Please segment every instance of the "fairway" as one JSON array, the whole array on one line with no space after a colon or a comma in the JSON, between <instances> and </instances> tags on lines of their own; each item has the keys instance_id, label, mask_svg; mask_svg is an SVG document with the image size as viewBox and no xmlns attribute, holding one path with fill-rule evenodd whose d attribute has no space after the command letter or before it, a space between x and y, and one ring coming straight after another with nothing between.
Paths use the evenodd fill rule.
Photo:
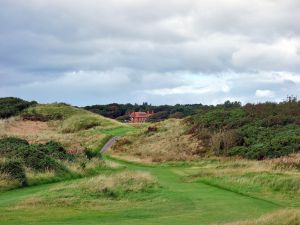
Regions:
<instances>
[{"instance_id":1,"label":"fairway","mask_svg":"<svg viewBox=\"0 0 300 225\"><path fill-rule=\"evenodd\" d=\"M109 159L117 162L126 166L128 170L136 170L149 172L156 177L161 187L157 192L151 193L137 193L138 196L133 199L129 198L124 200L104 200L99 204L86 207L82 204L75 206L62 205L54 207L35 207L34 205L27 208L18 207L18 203L22 203L24 199L29 199L39 193L47 193L52 188L59 184L57 183L25 188L9 191L0 195L0 223L3 224L109 224L172 224L208 224L256 218L265 213L271 212L282 207L273 202L268 201L247 196L198 182L184 182L180 174L184 169L183 167L169 166L146 166L113 159ZM78 180L73 180L65 182L78 182Z\"/></svg>"}]
</instances>

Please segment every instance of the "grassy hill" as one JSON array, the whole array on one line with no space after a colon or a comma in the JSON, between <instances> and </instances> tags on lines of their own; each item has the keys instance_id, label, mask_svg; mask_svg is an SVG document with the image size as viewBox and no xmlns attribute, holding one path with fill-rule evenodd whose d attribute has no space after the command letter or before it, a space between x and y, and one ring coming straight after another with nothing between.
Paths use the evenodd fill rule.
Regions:
<instances>
[{"instance_id":1,"label":"grassy hill","mask_svg":"<svg viewBox=\"0 0 300 225\"><path fill-rule=\"evenodd\" d=\"M21 111L18 116L0 120L0 189L10 189L20 186L57 181L76 177L80 177L95 173L103 168L103 163L99 157L92 160L88 160L98 155L103 145L114 135L123 135L128 132L137 130L132 127L76 107L61 103L56 103L52 104L36 104Z\"/></svg>"},{"instance_id":2,"label":"grassy hill","mask_svg":"<svg viewBox=\"0 0 300 225\"><path fill-rule=\"evenodd\" d=\"M116 121L90 112L83 109L78 108L62 103L56 103L52 104L40 104L32 106L23 111L20 116L0 121L0 137L11 136L20 137L27 140L31 143L45 143L50 140L54 140L63 144L66 149L72 152L82 152L86 149L98 150L102 147L106 140L110 138L112 131L117 132L121 135L134 129L133 127L120 123Z\"/></svg>"},{"instance_id":3,"label":"grassy hill","mask_svg":"<svg viewBox=\"0 0 300 225\"><path fill-rule=\"evenodd\" d=\"M17 116L0 121L0 223L7 224L177 224L224 224L295 225L300 224L300 192L299 115L299 102L293 101L277 104L269 103L243 106L229 103L213 107L209 107L186 119L170 119L157 123L147 123L140 125L138 129L69 105L61 104L34 105L19 112ZM123 136L104 157L94 157L109 138L116 135ZM236 151L237 147L244 151Z\"/></svg>"},{"instance_id":4,"label":"grassy hill","mask_svg":"<svg viewBox=\"0 0 300 225\"><path fill-rule=\"evenodd\" d=\"M139 133L125 137L119 141L121 147L116 146L116 151L119 155L123 153L127 154L140 158L145 158L155 161L164 161L188 159L193 159L198 157L219 156L239 157L259 160L282 157L300 152L300 102L294 99L279 103L266 103L241 105L228 102L224 104L199 110L197 114L183 120L171 119L158 123L153 123Z\"/></svg>"}]
</instances>

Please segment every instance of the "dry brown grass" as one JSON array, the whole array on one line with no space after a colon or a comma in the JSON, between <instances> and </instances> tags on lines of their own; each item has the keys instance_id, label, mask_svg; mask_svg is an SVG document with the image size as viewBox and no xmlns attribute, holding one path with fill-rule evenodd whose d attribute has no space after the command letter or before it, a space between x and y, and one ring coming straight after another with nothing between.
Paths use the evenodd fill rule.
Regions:
<instances>
[{"instance_id":1,"label":"dry brown grass","mask_svg":"<svg viewBox=\"0 0 300 225\"><path fill-rule=\"evenodd\" d=\"M14 209L18 209L53 206L59 206L63 204L65 206L71 206L75 205L78 207L86 207L96 203L99 205L99 202L103 203L107 199L113 200L116 199L125 199L131 193L137 193L151 190L159 186L156 180L150 173L139 171L125 171L119 173L108 175L100 175L93 177L84 179L69 183L60 183L45 192L40 192L26 199L11 208Z\"/></svg>"},{"instance_id":2,"label":"dry brown grass","mask_svg":"<svg viewBox=\"0 0 300 225\"><path fill-rule=\"evenodd\" d=\"M100 140L102 140L106 135L99 132L93 132L93 129L87 130L71 133L62 133L60 130L60 121L51 121L47 122L23 120L17 117L6 120L0 120L0 137L13 136L19 137L25 139L31 143L45 143L52 140L62 143L67 150L73 153L80 153L87 147L91 148L96 147Z\"/></svg>"},{"instance_id":3,"label":"dry brown grass","mask_svg":"<svg viewBox=\"0 0 300 225\"><path fill-rule=\"evenodd\" d=\"M235 222L231 223L226 223L222 225L299 225L300 223L300 209L285 209L283 210L279 210L275 212L265 215L257 219L252 220Z\"/></svg>"},{"instance_id":4,"label":"dry brown grass","mask_svg":"<svg viewBox=\"0 0 300 225\"><path fill-rule=\"evenodd\" d=\"M275 159L270 160L268 161L275 169L288 170L300 170L300 153L296 154L294 154L287 156Z\"/></svg>"},{"instance_id":5,"label":"dry brown grass","mask_svg":"<svg viewBox=\"0 0 300 225\"><path fill-rule=\"evenodd\" d=\"M197 140L190 135L186 133L187 128L181 120L175 119L171 119L161 122L155 124L157 131L149 131L147 126L138 133L129 135L120 140L113 148L113 155L118 157L122 157L130 155L132 157L138 159L155 162L171 161L184 160L188 160L195 159L199 150L199 144Z\"/></svg>"},{"instance_id":6,"label":"dry brown grass","mask_svg":"<svg viewBox=\"0 0 300 225\"><path fill-rule=\"evenodd\" d=\"M12 180L10 176L6 174L2 173L0 173L0 191L8 190L13 188L15 187L19 187L20 185L20 183L18 181L14 180Z\"/></svg>"}]
</instances>

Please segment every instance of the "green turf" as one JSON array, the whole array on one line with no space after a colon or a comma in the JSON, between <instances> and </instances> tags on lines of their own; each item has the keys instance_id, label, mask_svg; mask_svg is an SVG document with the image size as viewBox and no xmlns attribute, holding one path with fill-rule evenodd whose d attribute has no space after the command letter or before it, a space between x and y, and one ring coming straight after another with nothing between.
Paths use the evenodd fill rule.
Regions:
<instances>
[{"instance_id":1,"label":"green turf","mask_svg":"<svg viewBox=\"0 0 300 225\"><path fill-rule=\"evenodd\" d=\"M102 132L103 133L114 136L123 136L129 132L134 132L138 131L138 129L131 126L124 126L122 127L113 128L107 129L103 129Z\"/></svg>"},{"instance_id":2,"label":"green turf","mask_svg":"<svg viewBox=\"0 0 300 225\"><path fill-rule=\"evenodd\" d=\"M156 177L161 186L157 192L153 193L137 193L136 196L126 199L108 201L99 199L96 204L92 205L88 204L86 206L82 203L77 206L59 205L52 207L46 207L18 208L18 202L41 193L49 193L49 190L59 184L51 184L38 186L10 191L0 194L0 224L63 224L126 224L130 225L139 224L162 224L166 225L170 224L208 224L246 219L256 218L263 214L283 207L274 202L248 196L224 189L216 187L199 182L184 182L180 174L181 170L189 165L179 166L147 166L121 161L116 161L127 166L127 170L135 170L148 171ZM65 182L77 182L77 180Z\"/></svg>"}]
</instances>

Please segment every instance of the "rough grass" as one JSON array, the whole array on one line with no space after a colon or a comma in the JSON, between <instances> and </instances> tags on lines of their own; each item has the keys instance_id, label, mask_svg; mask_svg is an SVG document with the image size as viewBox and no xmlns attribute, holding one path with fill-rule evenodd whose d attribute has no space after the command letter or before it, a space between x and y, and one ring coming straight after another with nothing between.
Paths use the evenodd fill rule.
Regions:
<instances>
[{"instance_id":1,"label":"rough grass","mask_svg":"<svg viewBox=\"0 0 300 225\"><path fill-rule=\"evenodd\" d=\"M285 209L283 210L279 210L275 212L265 215L257 219L252 220L242 221L231 223L226 223L222 225L299 225L300 223L300 210L298 209Z\"/></svg>"},{"instance_id":2,"label":"rough grass","mask_svg":"<svg viewBox=\"0 0 300 225\"><path fill-rule=\"evenodd\" d=\"M112 154L120 156L126 157L130 156L142 159L148 161L157 162L196 159L199 148L198 141L193 138L192 136L185 133L187 129L181 120L175 119L170 119L165 121L149 125L138 132L129 134L119 140L113 148Z\"/></svg>"},{"instance_id":3,"label":"rough grass","mask_svg":"<svg viewBox=\"0 0 300 225\"><path fill-rule=\"evenodd\" d=\"M283 169L276 166L277 161L272 160L260 161L254 161L230 159L218 159L209 163L198 164L191 168L185 171L187 180L194 181L196 180L210 185L230 190L236 192L256 197L260 197L275 200L284 204L289 204L292 206L299 206L300 198L300 172L295 169Z\"/></svg>"},{"instance_id":4,"label":"rough grass","mask_svg":"<svg viewBox=\"0 0 300 225\"><path fill-rule=\"evenodd\" d=\"M43 206L57 206L62 204L70 206L80 206L85 207L90 204L95 202L95 200L100 201L105 199L116 200L127 198L134 198L134 195L138 193L149 193L154 191L158 188L158 184L155 178L147 172L135 171L125 171L123 172L115 173L108 175L100 175L89 178L85 178L77 181L78 182L66 182L59 184L52 188L47 192L43 192L26 199L20 204L18 204L17 208L27 208Z\"/></svg>"},{"instance_id":5,"label":"rough grass","mask_svg":"<svg viewBox=\"0 0 300 225\"><path fill-rule=\"evenodd\" d=\"M111 172L92 178L87 178L40 186L21 189L1 194L0 207L2 215L0 221L4 224L62 224L66 223L73 224L162 224L167 225L184 224L189 225L200 224L204 225L246 220L250 221L254 218L258 218L266 213L271 213L275 210L287 209L287 205L279 205L276 199L271 198L263 199L267 196L262 193L257 193L261 196L255 197L232 190L203 183L193 179L189 180L183 178L191 175L200 170L210 169L225 170L229 173L233 173L237 170L253 171L258 164L250 164L246 161L212 159L190 162L176 162L147 166L135 163L130 163L119 160L113 161L125 165L127 172L117 173ZM272 169L268 164L260 166L257 170ZM149 172L154 178L154 190L152 186L153 179L148 177ZM156 192L156 184L159 184L159 188ZM282 224L288 221L282 218ZM289 173L296 173L294 169Z\"/></svg>"},{"instance_id":6,"label":"rough grass","mask_svg":"<svg viewBox=\"0 0 300 225\"><path fill-rule=\"evenodd\" d=\"M46 120L57 120L61 121L60 128L62 132L69 133L87 129L98 126L105 127L112 127L121 125L118 122L90 112L83 109L77 108L64 104L59 104L56 103L52 104L38 105L29 108L21 115L26 118L37 119L43 118Z\"/></svg>"},{"instance_id":7,"label":"rough grass","mask_svg":"<svg viewBox=\"0 0 300 225\"><path fill-rule=\"evenodd\" d=\"M50 104L46 105L38 105L30 108L25 111L25 114L33 116L32 119L36 115L40 115L52 119L47 121L23 120L17 117L6 120L0 120L0 137L11 136L15 136L23 138L27 140L31 143L45 143L50 140L53 140L62 143L65 148L70 152L75 153L80 153L87 149L92 149L96 151L99 151L103 145L103 141L107 140L112 135L123 135L128 132L132 131L137 129L132 127L90 112L85 110L73 107L63 104Z\"/></svg>"},{"instance_id":8,"label":"rough grass","mask_svg":"<svg viewBox=\"0 0 300 225\"><path fill-rule=\"evenodd\" d=\"M27 179L27 185L30 186L45 184L69 180L86 177L94 176L102 173L106 171L112 171L117 170L122 168L121 166L115 163L107 161L104 161L99 158L94 158L90 160L87 160L81 157L73 161L61 161L62 165L69 171L66 173L55 173L55 171L51 170L46 171L42 172L31 170L33 169L26 168L25 172ZM12 180L10 176L0 173L0 191L4 191L18 188L22 185L16 180Z\"/></svg>"},{"instance_id":9,"label":"rough grass","mask_svg":"<svg viewBox=\"0 0 300 225\"><path fill-rule=\"evenodd\" d=\"M21 183L16 180L12 180L8 174L0 173L0 192L3 191L9 190L14 188L22 186L19 184Z\"/></svg>"}]
</instances>

